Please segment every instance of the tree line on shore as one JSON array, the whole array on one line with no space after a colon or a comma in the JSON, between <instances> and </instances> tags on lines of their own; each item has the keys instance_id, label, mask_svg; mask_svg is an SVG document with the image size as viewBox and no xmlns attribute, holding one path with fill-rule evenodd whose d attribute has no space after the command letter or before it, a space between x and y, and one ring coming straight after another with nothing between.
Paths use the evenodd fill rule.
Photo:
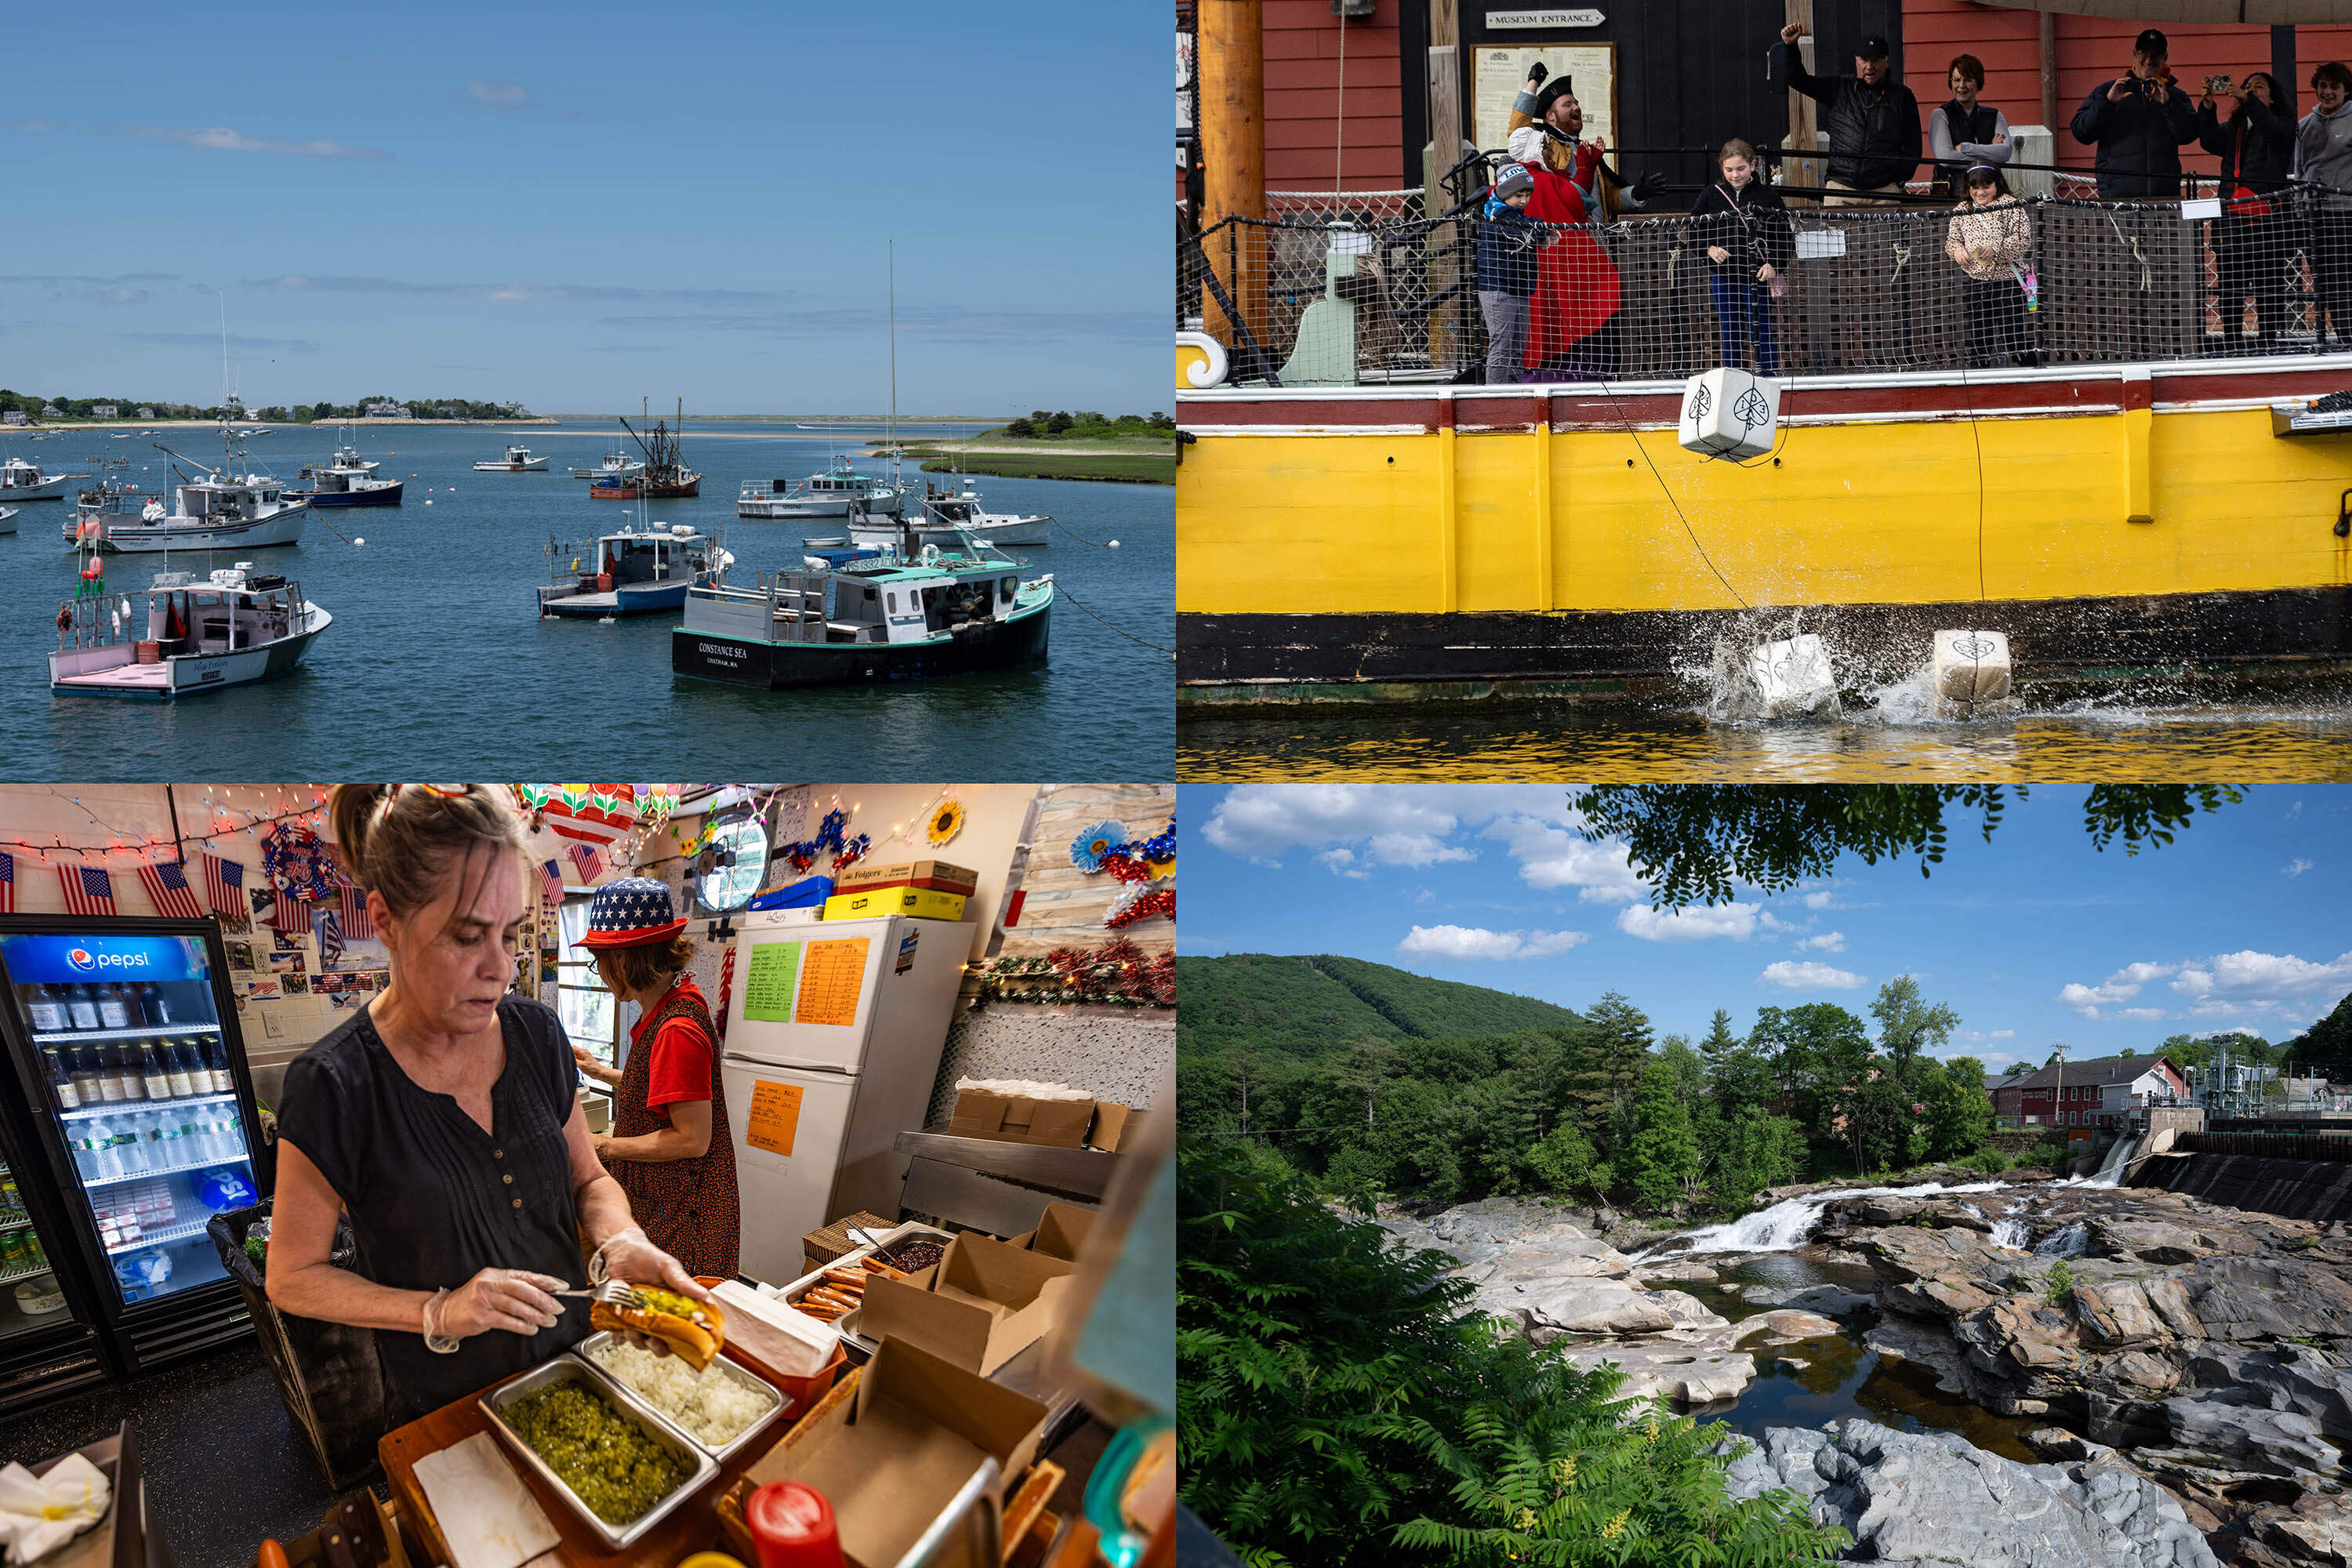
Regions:
<instances>
[{"instance_id":1,"label":"tree line on shore","mask_svg":"<svg viewBox=\"0 0 2352 1568\"><path fill-rule=\"evenodd\" d=\"M1927 1000L1909 975L1885 982L1863 1017L1832 1002L1761 1008L1744 1035L1719 1008L1704 1037L1655 1037L1647 1015L1617 992L1558 1025L1469 1037L1356 1037L1307 1060L1240 1043L1183 1055L1180 1130L1194 1137L1238 1145L1344 1199L1450 1205L1495 1194L1552 1197L1671 1217L1739 1215L1765 1187L1957 1160L1993 1173L2016 1162L1989 1145L1995 1115L1977 1058L1938 1058L1960 1021L1949 1005Z\"/></svg>"},{"instance_id":2,"label":"tree line on shore","mask_svg":"<svg viewBox=\"0 0 2352 1568\"><path fill-rule=\"evenodd\" d=\"M83 419L100 417L93 411L102 405L115 407L117 417L131 417L139 408L150 409L158 419L247 419L277 423L305 423L342 418L360 419L370 404L398 403L425 417L492 420L514 416L514 405L460 398L398 399L376 395L343 404L325 400L314 404L245 408L114 397L76 398L45 398L0 388L0 412L19 411L30 418L43 417L45 408L55 407L62 416Z\"/></svg>"}]
</instances>

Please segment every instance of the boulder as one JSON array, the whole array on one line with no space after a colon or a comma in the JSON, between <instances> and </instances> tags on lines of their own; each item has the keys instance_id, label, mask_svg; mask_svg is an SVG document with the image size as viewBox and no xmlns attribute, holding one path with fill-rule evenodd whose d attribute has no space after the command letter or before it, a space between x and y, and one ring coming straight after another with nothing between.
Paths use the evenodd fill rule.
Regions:
<instances>
[{"instance_id":1,"label":"boulder","mask_svg":"<svg viewBox=\"0 0 2352 1568\"><path fill-rule=\"evenodd\" d=\"M2189 1304L2207 1338L2239 1342L2352 1334L2352 1282L2334 1265L2304 1258L2212 1256L2186 1266L2185 1284Z\"/></svg>"},{"instance_id":2,"label":"boulder","mask_svg":"<svg viewBox=\"0 0 2352 1568\"><path fill-rule=\"evenodd\" d=\"M2326 1351L2284 1343L2273 1350L2257 1351L2233 1345L2215 1343L2200 1346L2189 1359L2187 1372L2195 1385L2209 1388L2238 1388L2261 1396L2272 1408L2294 1411L2312 1420L2326 1436L2352 1442L2352 1363Z\"/></svg>"},{"instance_id":3,"label":"boulder","mask_svg":"<svg viewBox=\"0 0 2352 1568\"><path fill-rule=\"evenodd\" d=\"M1524 1283L1496 1279L1481 1285L1473 1303L1477 1309L1516 1321L1540 1343L1563 1333L1588 1335L1622 1335L1672 1330L1680 1320L1657 1298L1673 1293L1639 1291L1619 1279L1550 1280Z\"/></svg>"},{"instance_id":4,"label":"boulder","mask_svg":"<svg viewBox=\"0 0 2352 1568\"><path fill-rule=\"evenodd\" d=\"M1778 1487L1804 1497L1817 1521L1843 1526L1856 1542L1843 1561L1887 1565L1974 1564L2009 1568L2210 1568L2216 1558L2177 1500L2156 1483L2121 1468L2025 1465L1973 1447L1956 1434L1903 1434L1857 1417L1831 1422L1819 1430L1772 1428L1754 1449L1729 1461L1727 1489L1734 1498L1752 1498Z\"/></svg>"},{"instance_id":5,"label":"boulder","mask_svg":"<svg viewBox=\"0 0 2352 1568\"><path fill-rule=\"evenodd\" d=\"M2042 1427L2030 1430L2021 1436L2024 1445L2045 1459L2054 1461L2084 1461L2116 1453L2114 1448L2091 1441L2065 1429L2057 1427Z\"/></svg>"},{"instance_id":6,"label":"boulder","mask_svg":"<svg viewBox=\"0 0 2352 1568\"><path fill-rule=\"evenodd\" d=\"M2340 1494L2306 1493L2290 1508L2264 1509L2255 1516L2252 1534L2293 1562L2326 1564L2338 1568L2352 1562L2352 1500Z\"/></svg>"},{"instance_id":7,"label":"boulder","mask_svg":"<svg viewBox=\"0 0 2352 1568\"><path fill-rule=\"evenodd\" d=\"M1941 1392L1967 1396L1972 1386L1964 1354L1946 1325L1917 1320L1890 1317L1867 1330L1864 1343L1885 1361L1914 1363L1934 1373Z\"/></svg>"},{"instance_id":8,"label":"boulder","mask_svg":"<svg viewBox=\"0 0 2352 1568\"><path fill-rule=\"evenodd\" d=\"M1788 1342L1835 1334L1839 1326L1832 1320L1813 1313L1791 1310L1778 1310L1742 1321L1738 1338L1742 1342L1759 1334L1765 1335L1771 1343Z\"/></svg>"},{"instance_id":9,"label":"boulder","mask_svg":"<svg viewBox=\"0 0 2352 1568\"><path fill-rule=\"evenodd\" d=\"M2111 1345L2135 1345L2173 1339L2173 1331L2149 1300L2145 1284L2134 1279L2081 1282L2073 1289L2074 1310L2093 1339Z\"/></svg>"},{"instance_id":10,"label":"boulder","mask_svg":"<svg viewBox=\"0 0 2352 1568\"><path fill-rule=\"evenodd\" d=\"M1740 1292L1744 1300L1753 1304L1789 1308L1841 1318L1869 1302L1871 1299L1834 1285L1822 1284L1799 1289L1787 1285L1759 1284L1747 1287Z\"/></svg>"},{"instance_id":11,"label":"boulder","mask_svg":"<svg viewBox=\"0 0 2352 1568\"><path fill-rule=\"evenodd\" d=\"M2087 1221L2087 1252L2094 1257L2127 1258L2164 1265L2188 1263L2215 1252L2192 1227L2157 1220L2137 1219L2105 1214Z\"/></svg>"},{"instance_id":12,"label":"boulder","mask_svg":"<svg viewBox=\"0 0 2352 1568\"><path fill-rule=\"evenodd\" d=\"M1719 1271L1713 1266L1693 1260L1678 1260L1641 1267L1634 1278L1645 1287L1659 1282L1712 1283L1718 1279Z\"/></svg>"},{"instance_id":13,"label":"boulder","mask_svg":"<svg viewBox=\"0 0 2352 1568\"><path fill-rule=\"evenodd\" d=\"M2293 1410L2273 1410L2243 1391L2221 1389L2179 1396L2164 1401L2170 1423L2170 1445L2163 1452L2169 1458L2244 1474L2317 1478L2338 1469L2339 1451L2323 1438L2315 1421Z\"/></svg>"},{"instance_id":14,"label":"boulder","mask_svg":"<svg viewBox=\"0 0 2352 1568\"><path fill-rule=\"evenodd\" d=\"M1658 1394L1694 1405L1737 1398L1757 1377L1755 1359L1745 1353L1727 1351L1708 1352L1673 1343L1625 1342L1601 1345L1582 1345L1562 1350L1563 1358L1587 1369L1605 1363L1618 1366L1624 1374L1616 1397L1643 1397Z\"/></svg>"}]
</instances>

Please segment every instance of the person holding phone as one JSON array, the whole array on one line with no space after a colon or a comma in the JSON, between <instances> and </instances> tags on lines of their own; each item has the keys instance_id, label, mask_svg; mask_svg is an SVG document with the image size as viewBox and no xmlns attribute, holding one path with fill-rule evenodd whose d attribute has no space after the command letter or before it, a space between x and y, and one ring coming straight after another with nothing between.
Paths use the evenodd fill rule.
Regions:
<instances>
[{"instance_id":1,"label":"person holding phone","mask_svg":"<svg viewBox=\"0 0 2352 1568\"><path fill-rule=\"evenodd\" d=\"M2130 69L2092 89L2074 117L2069 130L2078 143L2097 148L2095 162L2099 198L2116 201L2170 201L2179 196L2181 167L2178 148L2199 138L2198 118L2187 96L2170 83L2168 70L2168 43L2160 29L2144 29L2135 41Z\"/></svg>"},{"instance_id":2,"label":"person holding phone","mask_svg":"<svg viewBox=\"0 0 2352 1568\"><path fill-rule=\"evenodd\" d=\"M2283 99L2268 72L2254 71L2238 87L2227 78L2209 79L2208 89L2198 104L2200 146L2219 157L2222 214L2212 228L2225 353L2274 352L2285 318L2286 267L2295 247L2284 198L2296 128L2282 110ZM2253 299L2258 331L2252 342L2242 341L2242 316L2249 295Z\"/></svg>"}]
</instances>

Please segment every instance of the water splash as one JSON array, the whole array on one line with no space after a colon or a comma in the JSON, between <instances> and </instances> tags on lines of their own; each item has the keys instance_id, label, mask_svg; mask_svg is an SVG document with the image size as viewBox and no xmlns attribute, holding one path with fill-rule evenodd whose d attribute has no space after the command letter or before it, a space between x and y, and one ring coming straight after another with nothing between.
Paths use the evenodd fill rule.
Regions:
<instances>
[{"instance_id":1,"label":"water splash","mask_svg":"<svg viewBox=\"0 0 2352 1568\"><path fill-rule=\"evenodd\" d=\"M2083 1256L2087 1247L2087 1227L2084 1222L2076 1221L2045 1237L2032 1248L2035 1255L2045 1257L2072 1258Z\"/></svg>"},{"instance_id":2,"label":"water splash","mask_svg":"<svg viewBox=\"0 0 2352 1568\"><path fill-rule=\"evenodd\" d=\"M2030 1232L2024 1218L2011 1215L1995 1223L1988 1238L1991 1245L2008 1249L2023 1251L2029 1248Z\"/></svg>"},{"instance_id":3,"label":"water splash","mask_svg":"<svg viewBox=\"0 0 2352 1568\"><path fill-rule=\"evenodd\" d=\"M1948 1186L1934 1183L1902 1187L1880 1186L1801 1194L1735 1220L1665 1238L1634 1256L1636 1263L1672 1247L1680 1255L1790 1251L1802 1245L1818 1224L1822 1211L1831 1203L1848 1198L1889 1195L1918 1196L1986 1193L2005 1189L2008 1184L1991 1181Z\"/></svg>"}]
</instances>

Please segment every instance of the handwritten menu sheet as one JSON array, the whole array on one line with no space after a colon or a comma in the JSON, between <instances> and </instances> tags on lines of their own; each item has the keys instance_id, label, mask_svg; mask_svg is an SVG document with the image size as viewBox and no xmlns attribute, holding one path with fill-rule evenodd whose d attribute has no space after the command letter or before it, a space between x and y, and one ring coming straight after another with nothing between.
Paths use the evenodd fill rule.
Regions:
<instances>
[{"instance_id":1,"label":"handwritten menu sheet","mask_svg":"<svg viewBox=\"0 0 2352 1568\"><path fill-rule=\"evenodd\" d=\"M748 1118L745 1141L751 1146L786 1157L793 1153L803 1093L803 1087L765 1080L755 1080Z\"/></svg>"},{"instance_id":2,"label":"handwritten menu sheet","mask_svg":"<svg viewBox=\"0 0 2352 1568\"><path fill-rule=\"evenodd\" d=\"M849 1026L856 1021L870 940L862 938L807 942L794 1023Z\"/></svg>"},{"instance_id":3,"label":"handwritten menu sheet","mask_svg":"<svg viewBox=\"0 0 2352 1568\"><path fill-rule=\"evenodd\" d=\"M745 980L744 1016L747 1020L781 1023L790 1021L796 976L800 968L802 942L761 942L752 946Z\"/></svg>"}]
</instances>

